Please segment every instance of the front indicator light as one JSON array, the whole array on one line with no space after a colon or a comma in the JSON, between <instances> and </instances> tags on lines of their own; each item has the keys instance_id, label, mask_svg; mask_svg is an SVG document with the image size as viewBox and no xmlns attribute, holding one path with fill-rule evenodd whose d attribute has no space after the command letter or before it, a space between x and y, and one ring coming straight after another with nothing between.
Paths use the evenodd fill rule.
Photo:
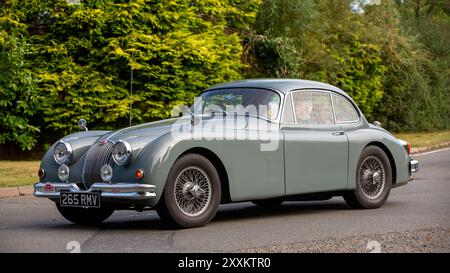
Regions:
<instances>
[{"instance_id":1,"label":"front indicator light","mask_svg":"<svg viewBox=\"0 0 450 273\"><path fill-rule=\"evenodd\" d=\"M137 180L141 180L144 176L144 174L143 170L139 169L138 168L135 172L135 177Z\"/></svg>"}]
</instances>

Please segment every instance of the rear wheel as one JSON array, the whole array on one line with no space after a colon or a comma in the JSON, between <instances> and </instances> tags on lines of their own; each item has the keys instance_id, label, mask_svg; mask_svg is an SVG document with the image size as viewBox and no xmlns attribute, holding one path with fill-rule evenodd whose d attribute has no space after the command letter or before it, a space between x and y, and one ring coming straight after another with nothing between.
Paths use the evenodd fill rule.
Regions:
<instances>
[{"instance_id":1,"label":"rear wheel","mask_svg":"<svg viewBox=\"0 0 450 273\"><path fill-rule=\"evenodd\" d=\"M58 210L64 218L76 224L85 225L94 225L99 224L111 216L115 209L109 208L85 208L67 207L63 207L57 204L56 206Z\"/></svg>"},{"instance_id":2,"label":"rear wheel","mask_svg":"<svg viewBox=\"0 0 450 273\"><path fill-rule=\"evenodd\" d=\"M156 209L159 216L169 224L178 227L190 228L203 226L209 222L215 215L219 206L221 197L221 186L219 176L213 164L203 156L198 154L187 154L176 161L172 167L168 176L162 197Z\"/></svg>"},{"instance_id":3,"label":"rear wheel","mask_svg":"<svg viewBox=\"0 0 450 273\"><path fill-rule=\"evenodd\" d=\"M389 159L383 150L376 146L369 146L363 150L358 162L356 176L356 186L355 190L349 191L344 194L344 198L348 205L354 208L372 209L381 207L385 202L389 195L392 185L392 171Z\"/></svg>"}]
</instances>

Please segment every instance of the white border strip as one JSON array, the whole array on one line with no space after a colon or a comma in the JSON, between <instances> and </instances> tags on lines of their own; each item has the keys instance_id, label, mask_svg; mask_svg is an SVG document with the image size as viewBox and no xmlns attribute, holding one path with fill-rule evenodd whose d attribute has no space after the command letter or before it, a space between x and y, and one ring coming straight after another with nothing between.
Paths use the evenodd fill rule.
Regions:
<instances>
[{"instance_id":1,"label":"white border strip","mask_svg":"<svg viewBox=\"0 0 450 273\"><path fill-rule=\"evenodd\" d=\"M450 147L445 148L426 152L414 154L411 156L420 156L427 155L440 152L450 150Z\"/></svg>"}]
</instances>

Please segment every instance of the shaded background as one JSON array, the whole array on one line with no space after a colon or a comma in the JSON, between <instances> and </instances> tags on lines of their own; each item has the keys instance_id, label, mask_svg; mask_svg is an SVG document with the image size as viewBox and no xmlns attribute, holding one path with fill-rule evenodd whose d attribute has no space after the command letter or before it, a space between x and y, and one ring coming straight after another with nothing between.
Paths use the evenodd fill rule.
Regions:
<instances>
[{"instance_id":1,"label":"shaded background","mask_svg":"<svg viewBox=\"0 0 450 273\"><path fill-rule=\"evenodd\" d=\"M240 0L114 1L110 0L84 1L41 1L0 0L0 158L39 158L46 148L58 138L77 130L77 119L86 118L90 129L111 129L127 126L129 122L129 104L133 101L133 124L141 123L169 117L172 107L179 104L190 104L199 92L214 84L245 78L300 78L322 81L338 86L350 94L370 121L379 120L387 129L399 132L442 130L450 127L449 51L450 37L450 0L429 0L377 1L373 1L293 0ZM130 97L131 70L133 70L133 96Z\"/></svg>"}]
</instances>

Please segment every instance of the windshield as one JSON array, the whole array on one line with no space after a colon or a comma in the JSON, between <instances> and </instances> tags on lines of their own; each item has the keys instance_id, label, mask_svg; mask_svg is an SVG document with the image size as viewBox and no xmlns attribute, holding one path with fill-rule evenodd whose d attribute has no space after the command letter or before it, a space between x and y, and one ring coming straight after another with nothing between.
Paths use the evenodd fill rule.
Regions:
<instances>
[{"instance_id":1,"label":"windshield","mask_svg":"<svg viewBox=\"0 0 450 273\"><path fill-rule=\"evenodd\" d=\"M194 113L198 114L219 113L234 114L243 115L248 114L261 117L273 121L278 118L280 106L280 98L279 94L273 91L262 89L249 89L235 89L213 90L202 93L200 97L197 98L194 104Z\"/></svg>"}]
</instances>

